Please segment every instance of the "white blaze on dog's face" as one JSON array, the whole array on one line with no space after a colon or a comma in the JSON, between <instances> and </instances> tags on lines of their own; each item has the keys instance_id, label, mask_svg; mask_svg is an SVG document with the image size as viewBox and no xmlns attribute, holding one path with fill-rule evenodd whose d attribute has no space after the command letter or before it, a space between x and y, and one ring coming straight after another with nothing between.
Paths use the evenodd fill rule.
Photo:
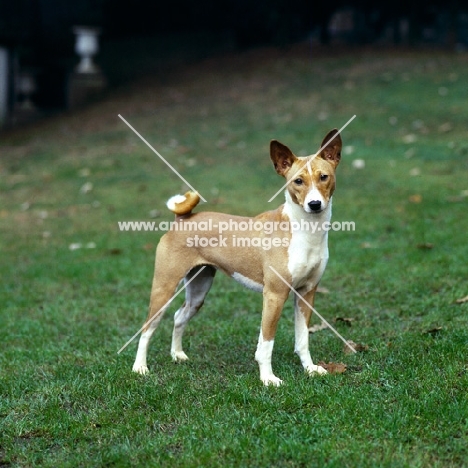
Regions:
<instances>
[{"instance_id":1,"label":"white blaze on dog's face","mask_svg":"<svg viewBox=\"0 0 468 468\"><path fill-rule=\"evenodd\" d=\"M275 140L270 143L270 155L278 174L286 178L288 182L287 189L293 202L301 206L308 213L320 213L327 208L335 188L335 170L339 163L341 156L342 140L336 128L327 134L322 143L322 149L319 154L303 157L296 157L288 147Z\"/></svg>"}]
</instances>

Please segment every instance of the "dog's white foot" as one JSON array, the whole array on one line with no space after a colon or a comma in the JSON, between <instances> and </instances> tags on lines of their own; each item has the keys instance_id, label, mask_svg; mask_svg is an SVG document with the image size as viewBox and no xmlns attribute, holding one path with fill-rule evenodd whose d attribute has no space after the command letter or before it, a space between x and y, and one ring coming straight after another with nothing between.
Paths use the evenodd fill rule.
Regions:
<instances>
[{"instance_id":1,"label":"dog's white foot","mask_svg":"<svg viewBox=\"0 0 468 468\"><path fill-rule=\"evenodd\" d=\"M261 379L264 385L267 386L271 385L279 387L277 386L280 386L283 382L283 381L272 374L271 374L267 376L262 376Z\"/></svg>"},{"instance_id":2,"label":"dog's white foot","mask_svg":"<svg viewBox=\"0 0 468 468\"><path fill-rule=\"evenodd\" d=\"M320 375L323 375L328 373L326 369L325 369L321 366L313 365L311 365L306 368L306 372L310 375L314 375L316 374Z\"/></svg>"},{"instance_id":3,"label":"dog's white foot","mask_svg":"<svg viewBox=\"0 0 468 468\"><path fill-rule=\"evenodd\" d=\"M174 362L181 362L186 361L189 359L185 352L181 351L172 351L171 354L172 358Z\"/></svg>"},{"instance_id":4,"label":"dog's white foot","mask_svg":"<svg viewBox=\"0 0 468 468\"><path fill-rule=\"evenodd\" d=\"M147 366L145 365L137 365L135 364L132 369L134 371L132 372L138 373L144 375L150 372Z\"/></svg>"}]
</instances>

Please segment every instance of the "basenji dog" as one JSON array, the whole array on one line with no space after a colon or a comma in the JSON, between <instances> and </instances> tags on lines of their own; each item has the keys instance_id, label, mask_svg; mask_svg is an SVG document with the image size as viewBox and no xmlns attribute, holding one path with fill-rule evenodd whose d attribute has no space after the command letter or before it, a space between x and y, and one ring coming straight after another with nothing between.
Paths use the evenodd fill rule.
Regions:
<instances>
[{"instance_id":1,"label":"basenji dog","mask_svg":"<svg viewBox=\"0 0 468 468\"><path fill-rule=\"evenodd\" d=\"M185 281L185 302L175 314L171 350L173 361L183 361L189 359L182 349L182 336L189 321L201 307L213 281L216 271L220 270L248 288L263 293L263 307L260 333L255 358L259 365L261 381L266 385L280 385L283 381L274 375L271 362L275 335L279 318L291 287L313 306L315 293L328 261L328 229L319 229L331 222L332 198L335 188L335 173L341 157L342 139L335 128L327 134L318 153L304 157L296 157L288 147L275 140L270 143L270 156L277 173L286 179L285 203L274 210L262 213L253 218L237 216L215 212L191 213L200 200L198 193L192 192L172 197L166 205L176 215L173 228L163 235L157 247L148 319L142 329L133 371L143 374L148 373L147 360L148 344L179 283ZM295 295L295 350L308 374L326 374L325 368L313 364L309 349L309 322L312 310ZM314 230L304 229L311 222L320 227ZM270 229L256 229L263 225ZM219 236L221 225L223 237Z\"/></svg>"}]
</instances>

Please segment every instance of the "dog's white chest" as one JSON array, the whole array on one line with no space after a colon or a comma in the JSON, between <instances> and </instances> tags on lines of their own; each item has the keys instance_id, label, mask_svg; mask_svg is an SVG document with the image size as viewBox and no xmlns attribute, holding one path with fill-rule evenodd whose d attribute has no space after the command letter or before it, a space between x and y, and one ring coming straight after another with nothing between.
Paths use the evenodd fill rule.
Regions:
<instances>
[{"instance_id":1,"label":"dog's white chest","mask_svg":"<svg viewBox=\"0 0 468 468\"><path fill-rule=\"evenodd\" d=\"M293 229L288 251L288 269L292 278L292 286L295 288L300 288L305 286L309 289L317 285L321 278L327 265L328 257L328 232L323 229L324 225L324 221L329 220L331 216L331 204L324 217L311 217L303 213L302 209L296 205L289 203L285 204L284 212L293 223ZM287 197L287 202L291 201Z\"/></svg>"},{"instance_id":2,"label":"dog's white chest","mask_svg":"<svg viewBox=\"0 0 468 468\"><path fill-rule=\"evenodd\" d=\"M292 277L292 284L294 288L306 286L313 287L318 283L325 269L328 259L327 234L323 233L319 236L310 232L300 231L293 232L288 251L288 269Z\"/></svg>"}]
</instances>

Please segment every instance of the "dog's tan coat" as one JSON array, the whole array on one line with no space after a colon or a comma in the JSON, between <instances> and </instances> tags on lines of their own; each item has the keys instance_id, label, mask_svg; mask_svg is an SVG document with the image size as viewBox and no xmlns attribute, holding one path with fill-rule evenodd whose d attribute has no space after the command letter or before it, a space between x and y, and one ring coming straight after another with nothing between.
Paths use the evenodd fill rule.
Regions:
<instances>
[{"instance_id":1,"label":"dog's tan coat","mask_svg":"<svg viewBox=\"0 0 468 468\"><path fill-rule=\"evenodd\" d=\"M218 223L233 221L238 223L250 221L272 222L279 226L301 219L328 222L331 215L331 198L335 189L335 170L340 160L342 142L337 130L332 130L322 142L325 146L319 154L301 158L296 157L287 147L274 140L270 146L270 155L277 172L289 182L286 193L286 203L274 210L265 212L253 218L210 212L190 213L199 200L198 195L190 192L184 197L178 198L170 205L180 229L168 231L162 238L157 248L153 282L147 326L143 330L133 370L142 373L147 373L146 357L149 340L164 312L165 305L182 279L189 280L201 266L207 266L188 287L186 301L176 314L171 353L175 360L188 359L182 349L182 333L190 318L199 310L210 287L216 270L220 270L235 279L244 278L243 284L261 285L263 292L263 307L261 329L256 357L260 367L261 378L264 383L278 385L282 382L271 371L271 352L279 318L290 290L272 270L271 266L313 306L315 292L328 260L327 233L321 232L312 234L279 229L267 234L262 231L231 230L222 232L227 244L222 247L188 247L188 239L196 235L206 238L215 238L219 236ZM295 305L296 325L296 349L306 370L310 373L326 373L322 367L313 365L308 348L308 326L312 310L297 301ZM234 235L237 239L267 236L280 239L287 238L287 246L276 247L266 250L260 247L242 247L233 243ZM183 230L183 224L189 221L208 225L210 220L214 228L210 231ZM314 212L311 207L319 202L322 210Z\"/></svg>"}]
</instances>

